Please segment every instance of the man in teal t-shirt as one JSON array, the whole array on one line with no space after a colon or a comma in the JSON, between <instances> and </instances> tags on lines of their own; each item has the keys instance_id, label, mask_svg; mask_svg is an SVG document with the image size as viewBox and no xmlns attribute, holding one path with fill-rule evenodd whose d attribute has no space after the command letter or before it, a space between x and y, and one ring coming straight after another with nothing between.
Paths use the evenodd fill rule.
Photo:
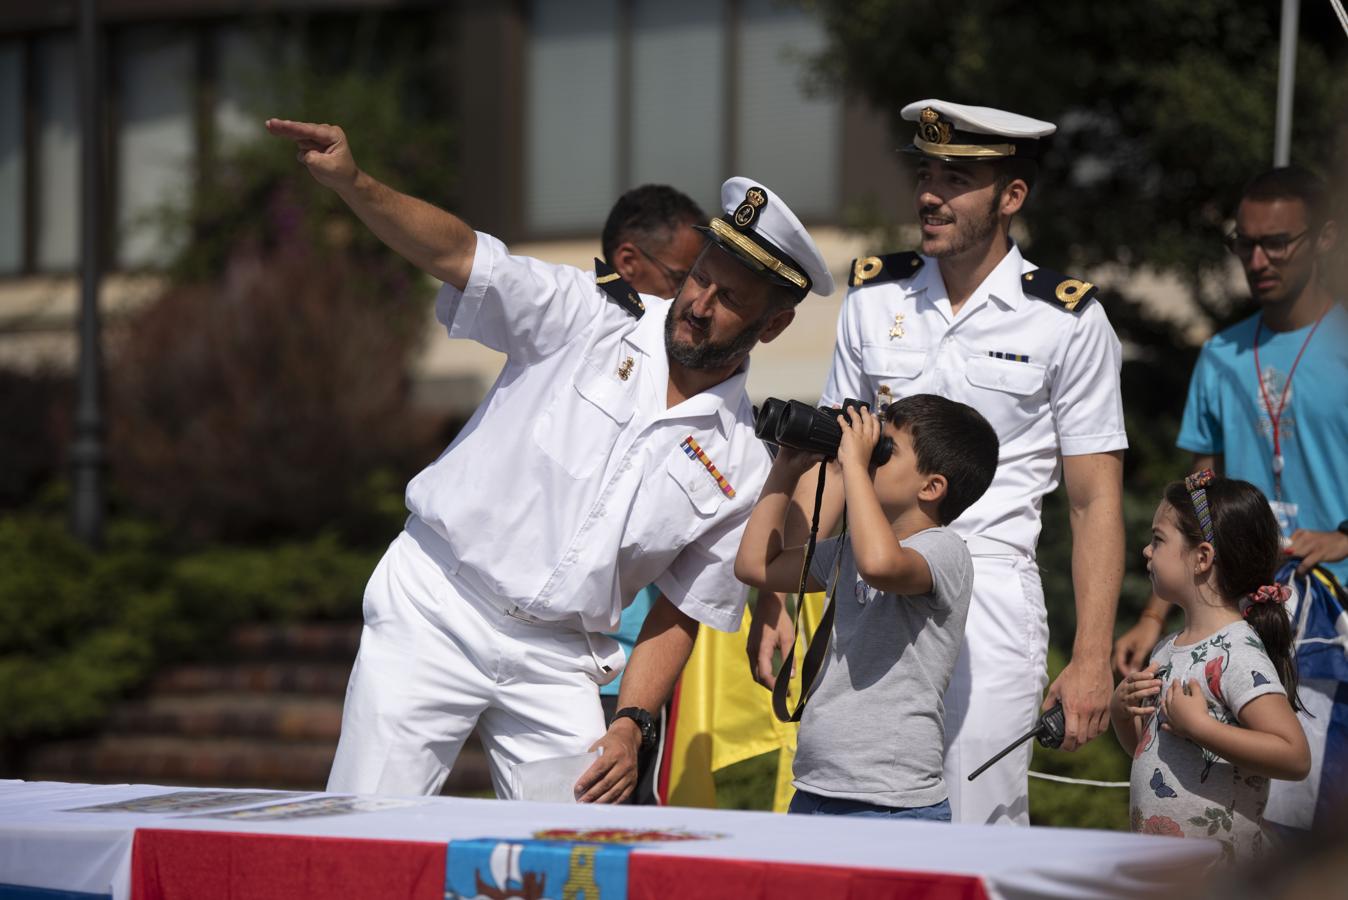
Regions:
<instances>
[{"instance_id":1,"label":"man in teal t-shirt","mask_svg":"<svg viewBox=\"0 0 1348 900\"><path fill-rule=\"evenodd\" d=\"M1331 302L1311 324L1285 331L1274 331L1260 313L1221 332L1205 343L1192 378L1177 445L1198 455L1220 457L1225 474L1256 484L1271 500L1290 553L1303 557L1303 567L1322 562L1343 583L1348 581L1348 536L1337 529L1348 519L1348 313L1341 304ZM1275 475L1275 455L1272 437L1274 417L1278 422L1281 474ZM1255 374L1255 337L1258 335L1259 377Z\"/></svg>"}]
</instances>

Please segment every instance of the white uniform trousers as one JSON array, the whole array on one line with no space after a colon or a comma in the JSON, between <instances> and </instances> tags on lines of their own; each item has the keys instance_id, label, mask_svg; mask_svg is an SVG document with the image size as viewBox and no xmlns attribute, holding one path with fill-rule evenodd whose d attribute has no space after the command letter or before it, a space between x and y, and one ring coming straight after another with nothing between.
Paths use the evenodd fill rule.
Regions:
<instances>
[{"instance_id":1,"label":"white uniform trousers","mask_svg":"<svg viewBox=\"0 0 1348 900\"><path fill-rule=\"evenodd\" d=\"M475 724L489 758L493 785L498 797L511 797L511 767L517 763L586 752L606 731L595 678L599 664L584 633L555 624L526 622L466 589L462 579L451 579L420 525L421 542L405 531L393 542L371 576L364 599L364 628L345 700L341 734L327 789L333 792L394 795L437 794Z\"/></svg>"},{"instance_id":2,"label":"white uniform trousers","mask_svg":"<svg viewBox=\"0 0 1348 900\"><path fill-rule=\"evenodd\" d=\"M967 775L1034 725L1047 681L1046 659L1049 628L1037 563L1019 556L974 556L973 594L963 644L945 698L945 751L944 774L954 822L969 824L1011 823L1028 825L1028 771L1033 741L1024 744L969 783Z\"/></svg>"}]
</instances>

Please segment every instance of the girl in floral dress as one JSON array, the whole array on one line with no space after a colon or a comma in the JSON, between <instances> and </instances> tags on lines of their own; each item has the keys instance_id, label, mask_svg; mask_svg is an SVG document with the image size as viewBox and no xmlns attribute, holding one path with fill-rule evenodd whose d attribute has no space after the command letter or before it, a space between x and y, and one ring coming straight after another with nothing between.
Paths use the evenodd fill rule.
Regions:
<instances>
[{"instance_id":1,"label":"girl in floral dress","mask_svg":"<svg viewBox=\"0 0 1348 900\"><path fill-rule=\"evenodd\" d=\"M1263 493L1245 481L1215 477L1208 470L1168 486L1153 519L1152 540L1143 552L1156 594L1184 611L1184 629L1159 641L1146 668L1126 677L1117 687L1111 703L1111 722L1120 743L1133 757L1130 798L1132 829L1141 833L1208 837L1222 842L1224 859L1245 859L1258 856L1269 846L1263 818L1271 778L1302 780L1310 770L1310 751L1295 713L1297 681L1285 587L1271 584L1280 554L1278 525Z\"/></svg>"}]
</instances>

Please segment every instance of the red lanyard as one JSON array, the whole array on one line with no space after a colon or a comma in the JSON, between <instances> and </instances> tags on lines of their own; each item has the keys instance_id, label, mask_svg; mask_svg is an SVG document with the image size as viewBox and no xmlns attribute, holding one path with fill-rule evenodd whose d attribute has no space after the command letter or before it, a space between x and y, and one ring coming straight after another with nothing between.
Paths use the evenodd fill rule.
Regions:
<instances>
[{"instance_id":1,"label":"red lanyard","mask_svg":"<svg viewBox=\"0 0 1348 900\"><path fill-rule=\"evenodd\" d=\"M1285 409L1292 380L1299 362L1315 332L1328 310L1327 308L1315 321L1296 356L1284 384L1276 411L1273 407L1265 384L1259 359L1259 341L1262 330L1262 314L1257 322L1254 340L1254 362L1256 369L1256 379L1260 389L1261 398L1271 424L1273 452L1272 465L1275 499L1281 500L1281 478L1284 460L1281 452L1280 431L1280 421Z\"/></svg>"}]
</instances>

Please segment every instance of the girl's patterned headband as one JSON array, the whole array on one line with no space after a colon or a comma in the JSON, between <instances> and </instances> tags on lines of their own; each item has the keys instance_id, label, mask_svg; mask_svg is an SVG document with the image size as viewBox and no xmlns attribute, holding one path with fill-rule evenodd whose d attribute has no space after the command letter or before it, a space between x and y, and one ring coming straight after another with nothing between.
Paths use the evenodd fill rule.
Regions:
<instances>
[{"instance_id":1,"label":"girl's patterned headband","mask_svg":"<svg viewBox=\"0 0 1348 900\"><path fill-rule=\"evenodd\" d=\"M1185 487L1189 491L1199 522L1204 539L1209 543L1214 543L1214 537L1211 514L1205 489L1215 477L1211 469L1205 469L1185 477Z\"/></svg>"}]
</instances>

